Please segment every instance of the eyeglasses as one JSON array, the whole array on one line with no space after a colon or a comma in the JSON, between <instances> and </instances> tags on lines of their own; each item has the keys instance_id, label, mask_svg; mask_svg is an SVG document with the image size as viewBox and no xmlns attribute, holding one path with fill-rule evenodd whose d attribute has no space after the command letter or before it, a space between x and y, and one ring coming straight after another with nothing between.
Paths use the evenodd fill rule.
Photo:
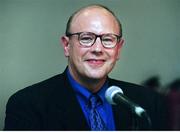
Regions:
<instances>
[{"instance_id":1,"label":"eyeglasses","mask_svg":"<svg viewBox=\"0 0 180 132\"><path fill-rule=\"evenodd\" d=\"M100 38L102 45L106 48L114 48L120 40L121 38L121 36L117 36L119 35L109 33L107 34L98 35L94 33L90 32L79 32L77 33L70 33L65 36L69 37L74 35L78 35L78 39L80 44L83 46L87 47L91 47L95 42L98 37Z\"/></svg>"}]
</instances>

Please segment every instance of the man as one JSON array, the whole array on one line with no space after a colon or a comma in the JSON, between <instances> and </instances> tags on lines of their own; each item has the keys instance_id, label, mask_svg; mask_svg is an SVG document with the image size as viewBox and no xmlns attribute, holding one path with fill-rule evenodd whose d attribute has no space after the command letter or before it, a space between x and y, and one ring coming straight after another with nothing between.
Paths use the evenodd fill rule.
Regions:
<instances>
[{"instance_id":1,"label":"man","mask_svg":"<svg viewBox=\"0 0 180 132\"><path fill-rule=\"evenodd\" d=\"M146 121L135 116L125 107L110 105L106 100L104 95L107 88L114 85L121 87L125 95L139 105L146 109L152 121L152 130L157 129L165 129L164 124L166 117L159 104L160 98L156 94L149 90L137 85L108 78L108 75L114 67L116 62L119 58L121 49L124 42L122 35L122 29L120 21L117 18L112 11L105 7L100 5L92 5L83 8L75 12L70 18L67 24L66 35L61 38L65 56L68 58L68 66L65 71L61 74L39 83L19 91L10 98L8 102L6 111L5 130L116 130L149 129ZM92 100L98 100L95 104Z\"/></svg>"}]
</instances>

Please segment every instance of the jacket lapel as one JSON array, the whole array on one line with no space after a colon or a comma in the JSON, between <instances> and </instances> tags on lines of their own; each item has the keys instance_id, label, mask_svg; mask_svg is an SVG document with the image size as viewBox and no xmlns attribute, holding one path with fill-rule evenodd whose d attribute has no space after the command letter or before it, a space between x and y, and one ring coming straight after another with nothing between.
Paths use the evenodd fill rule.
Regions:
<instances>
[{"instance_id":1,"label":"jacket lapel","mask_svg":"<svg viewBox=\"0 0 180 132\"><path fill-rule=\"evenodd\" d=\"M90 130L90 128L88 126L86 119L78 101L72 87L71 86L66 75L66 70L63 74L64 82L64 88L62 92L61 90L61 94L63 97L63 107L61 102L60 104L59 102L59 106L58 106L62 113L59 115L63 115L64 121L63 119L64 128L68 128L68 130ZM60 87L62 87L61 85ZM61 98L62 100L62 97ZM82 122L79 122L80 121Z\"/></svg>"}]
</instances>

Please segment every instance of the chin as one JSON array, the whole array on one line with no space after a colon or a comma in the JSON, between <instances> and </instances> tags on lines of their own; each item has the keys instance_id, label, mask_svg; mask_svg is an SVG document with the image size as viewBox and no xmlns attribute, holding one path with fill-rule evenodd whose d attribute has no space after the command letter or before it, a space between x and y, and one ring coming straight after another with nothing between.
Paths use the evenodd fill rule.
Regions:
<instances>
[{"instance_id":1,"label":"chin","mask_svg":"<svg viewBox=\"0 0 180 132\"><path fill-rule=\"evenodd\" d=\"M93 68L95 69L91 68L87 68L86 72L85 73L88 78L92 79L96 79L97 80L105 78L108 74L109 72L108 73L109 69L103 68Z\"/></svg>"},{"instance_id":2,"label":"chin","mask_svg":"<svg viewBox=\"0 0 180 132\"><path fill-rule=\"evenodd\" d=\"M96 72L97 73L91 73L87 75L90 79L92 79L97 80L102 79L107 76L105 75L107 74L104 74Z\"/></svg>"}]
</instances>

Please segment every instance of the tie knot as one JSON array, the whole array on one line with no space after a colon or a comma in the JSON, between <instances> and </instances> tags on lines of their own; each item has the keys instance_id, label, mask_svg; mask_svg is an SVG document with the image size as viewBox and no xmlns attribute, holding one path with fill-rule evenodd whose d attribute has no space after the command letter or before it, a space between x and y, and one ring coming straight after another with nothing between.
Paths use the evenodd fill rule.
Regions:
<instances>
[{"instance_id":1,"label":"tie knot","mask_svg":"<svg viewBox=\"0 0 180 132\"><path fill-rule=\"evenodd\" d=\"M102 104L102 102L101 98L97 95L96 94L92 94L89 99L90 107L93 109Z\"/></svg>"}]
</instances>

